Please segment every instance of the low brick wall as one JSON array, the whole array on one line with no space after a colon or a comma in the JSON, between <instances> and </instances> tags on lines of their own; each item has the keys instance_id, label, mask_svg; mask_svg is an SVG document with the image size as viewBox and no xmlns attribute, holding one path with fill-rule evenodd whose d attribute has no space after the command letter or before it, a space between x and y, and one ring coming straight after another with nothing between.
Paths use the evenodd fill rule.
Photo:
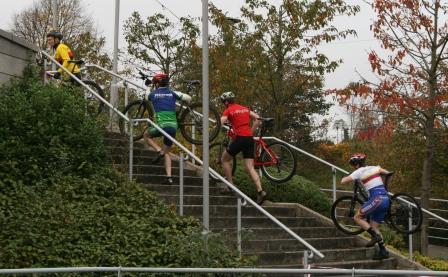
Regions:
<instances>
[{"instance_id":1,"label":"low brick wall","mask_svg":"<svg viewBox=\"0 0 448 277\"><path fill-rule=\"evenodd\" d=\"M34 60L36 52L37 54L38 48L26 41L13 35L10 33L0 29L0 85L8 81L12 78L19 77L22 75L23 70L30 61Z\"/></svg>"}]
</instances>

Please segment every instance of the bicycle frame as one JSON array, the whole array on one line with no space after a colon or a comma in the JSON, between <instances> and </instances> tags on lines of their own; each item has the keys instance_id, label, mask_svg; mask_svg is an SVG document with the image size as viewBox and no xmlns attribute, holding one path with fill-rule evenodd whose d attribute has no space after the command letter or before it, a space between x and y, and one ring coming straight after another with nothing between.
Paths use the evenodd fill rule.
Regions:
<instances>
[{"instance_id":1,"label":"bicycle frame","mask_svg":"<svg viewBox=\"0 0 448 277\"><path fill-rule=\"evenodd\" d=\"M264 141L263 136L266 130L267 130L267 126L263 123L260 130L258 139L255 140L256 145L255 148L255 154L254 165L257 166L265 165L270 166L278 164L278 158L277 156ZM264 161L264 162L260 160L261 154L264 150L270 156L270 160L268 161Z\"/></svg>"}]
</instances>

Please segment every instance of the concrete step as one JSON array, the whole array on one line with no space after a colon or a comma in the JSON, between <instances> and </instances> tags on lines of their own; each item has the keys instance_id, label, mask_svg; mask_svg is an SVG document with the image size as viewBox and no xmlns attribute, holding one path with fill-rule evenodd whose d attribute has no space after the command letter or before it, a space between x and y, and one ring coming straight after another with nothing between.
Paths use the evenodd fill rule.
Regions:
<instances>
[{"instance_id":1,"label":"concrete step","mask_svg":"<svg viewBox=\"0 0 448 277\"><path fill-rule=\"evenodd\" d=\"M320 226L320 222L319 222L313 217L277 217L277 219L288 227L305 227ZM242 227L246 227L248 228L255 227L274 227L278 226L278 225L266 217L256 216L254 217L246 216L242 218ZM210 228L223 228L236 227L237 221L236 215L232 217L210 217ZM197 218L202 221L202 216Z\"/></svg>"},{"instance_id":2,"label":"concrete step","mask_svg":"<svg viewBox=\"0 0 448 277\"><path fill-rule=\"evenodd\" d=\"M320 251L325 257L322 259L316 256L309 260L309 263L324 263L361 260L368 260L372 258L375 252L374 248L347 248L349 247L334 249L318 247L320 239L307 239L306 241ZM255 251L246 250L243 243L242 248L243 255L248 256L254 255L258 256L257 264L264 266L271 266L276 264L291 265L298 265L302 263L303 254L307 247L302 247L295 250ZM294 243L299 245L299 242Z\"/></svg>"},{"instance_id":3,"label":"concrete step","mask_svg":"<svg viewBox=\"0 0 448 277\"><path fill-rule=\"evenodd\" d=\"M211 216L236 216L237 212L237 208L236 205L215 205L211 199L209 208ZM279 207L269 207L265 206L263 208L276 217L280 216L284 217L293 216L290 210ZM201 216L203 209L202 204L197 205L184 205L184 215L197 216ZM261 216L261 212L253 207L242 207L241 214L242 212L242 216ZM179 212L179 208L177 205L177 209ZM233 200L236 202L236 199Z\"/></svg>"},{"instance_id":4,"label":"concrete step","mask_svg":"<svg viewBox=\"0 0 448 277\"><path fill-rule=\"evenodd\" d=\"M176 182L174 185L154 184L142 184L142 186L148 189L157 193L158 194L169 194L178 195L179 191L179 186ZM184 185L183 190L184 188L184 194L185 196L190 195L197 195L202 194L203 190L202 186L196 186ZM221 189L214 185L213 185L209 187L209 192L210 196L228 195L228 196L233 194L229 193L221 193Z\"/></svg>"},{"instance_id":5,"label":"concrete step","mask_svg":"<svg viewBox=\"0 0 448 277\"><path fill-rule=\"evenodd\" d=\"M161 175L166 174L165 167L162 165L157 165L134 165L133 168L133 174L154 174ZM128 164L114 164L113 166L118 170L127 172L128 168ZM184 167L184 176L198 176L195 174L197 174L195 170L191 170ZM172 168L172 174L175 175L179 175L180 173L180 169L177 165L173 165Z\"/></svg>"},{"instance_id":6,"label":"concrete step","mask_svg":"<svg viewBox=\"0 0 448 277\"><path fill-rule=\"evenodd\" d=\"M136 165L141 165L148 166L153 165L164 166L164 161L162 158L158 163L154 164L152 162L154 156L135 156L134 154L133 159L133 164ZM129 162L129 158L128 153L122 154L111 153L107 153L107 158L114 164L120 164L126 166L127 166ZM172 166L177 167L179 166L179 163L177 159L172 159Z\"/></svg>"},{"instance_id":7,"label":"concrete step","mask_svg":"<svg viewBox=\"0 0 448 277\"><path fill-rule=\"evenodd\" d=\"M151 150L145 147L139 147L135 146L133 150L133 155L136 156L154 157L157 155L157 151ZM111 154L114 155L124 155L128 156L129 154L129 148L127 147L110 147L106 146L106 151Z\"/></svg>"},{"instance_id":8,"label":"concrete step","mask_svg":"<svg viewBox=\"0 0 448 277\"><path fill-rule=\"evenodd\" d=\"M125 139L110 138L104 137L103 140L104 145L106 148L117 147L123 147L127 148L131 145L129 145L129 141ZM148 148L143 140L142 141L136 142L133 143L133 147L136 148Z\"/></svg>"},{"instance_id":9,"label":"concrete step","mask_svg":"<svg viewBox=\"0 0 448 277\"><path fill-rule=\"evenodd\" d=\"M246 252L251 252L264 253L284 251L293 251L306 250L307 248L294 238L289 238L287 239L257 239L243 240L242 244L242 248ZM332 238L310 238L306 239L307 242L317 249L333 249L344 250L344 248L348 248L355 247L356 243L355 242L356 238L344 237L336 237ZM360 255L361 251L359 251L356 255ZM326 257L325 261L329 260ZM285 256L281 258L284 260ZM364 250L366 248L361 248Z\"/></svg>"},{"instance_id":10,"label":"concrete step","mask_svg":"<svg viewBox=\"0 0 448 277\"><path fill-rule=\"evenodd\" d=\"M166 175L146 174L134 174L133 177L137 182L140 182L146 184L162 184L166 179ZM202 177L190 176L185 176L184 179L184 185L191 186L200 186L202 187L203 182ZM179 178L180 177L176 176L171 177L173 178L174 184L179 184ZM210 180L210 186L212 186L215 182L212 180Z\"/></svg>"},{"instance_id":11,"label":"concrete step","mask_svg":"<svg viewBox=\"0 0 448 277\"><path fill-rule=\"evenodd\" d=\"M309 238L342 237L350 237L337 229L333 227L296 227L294 228L290 228L292 231L304 239ZM247 238L266 239L275 238L279 239L292 238L292 236L279 227L273 227L269 228L258 228L242 229L243 237ZM226 234L226 236L233 236L236 232L236 228L227 228L223 229L212 229L212 231L217 232L221 232Z\"/></svg>"},{"instance_id":12,"label":"concrete step","mask_svg":"<svg viewBox=\"0 0 448 277\"><path fill-rule=\"evenodd\" d=\"M370 258L370 259L361 260L361 259L349 261L336 261L332 262L318 263L314 264L315 267L342 268L346 268L367 269L397 269L397 262L396 258L390 258L379 261L380 260L374 260Z\"/></svg>"}]
</instances>

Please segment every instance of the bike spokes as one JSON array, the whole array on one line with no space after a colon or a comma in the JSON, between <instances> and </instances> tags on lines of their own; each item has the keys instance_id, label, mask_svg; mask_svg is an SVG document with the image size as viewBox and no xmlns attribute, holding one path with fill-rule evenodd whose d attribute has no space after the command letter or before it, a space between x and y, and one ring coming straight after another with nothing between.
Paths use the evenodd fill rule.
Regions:
<instances>
[{"instance_id":1,"label":"bike spokes","mask_svg":"<svg viewBox=\"0 0 448 277\"><path fill-rule=\"evenodd\" d=\"M345 233L353 235L361 233L363 231L361 227L354 222L353 218L356 211L362 206L361 201L356 198L354 200L352 196L344 196L336 200L332 207L331 214L332 219L335 224L337 228Z\"/></svg>"},{"instance_id":2,"label":"bike spokes","mask_svg":"<svg viewBox=\"0 0 448 277\"><path fill-rule=\"evenodd\" d=\"M271 143L261 154L260 158L262 169L267 178L275 182L286 182L294 175L296 167L296 162L295 157L290 148L283 144L279 143Z\"/></svg>"},{"instance_id":3,"label":"bike spokes","mask_svg":"<svg viewBox=\"0 0 448 277\"><path fill-rule=\"evenodd\" d=\"M203 131L202 103L194 103L184 109L181 115L179 122L179 127L181 132L185 139L191 143L196 144L202 144L204 129ZM218 112L214 108L210 106L209 113L209 118L210 118L208 122L209 126L209 140L212 141L218 134L220 127L220 118Z\"/></svg>"},{"instance_id":4,"label":"bike spokes","mask_svg":"<svg viewBox=\"0 0 448 277\"><path fill-rule=\"evenodd\" d=\"M391 196L391 203L388 218L388 220L393 227L399 232L408 234L418 232L422 223L422 213L421 209L419 205L413 197L404 193L399 193Z\"/></svg>"}]
</instances>

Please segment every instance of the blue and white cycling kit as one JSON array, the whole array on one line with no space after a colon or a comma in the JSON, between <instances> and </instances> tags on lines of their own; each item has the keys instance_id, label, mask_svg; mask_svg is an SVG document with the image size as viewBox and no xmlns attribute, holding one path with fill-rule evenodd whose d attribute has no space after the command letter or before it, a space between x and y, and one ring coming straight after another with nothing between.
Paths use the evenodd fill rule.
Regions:
<instances>
[{"instance_id":1,"label":"blue and white cycling kit","mask_svg":"<svg viewBox=\"0 0 448 277\"><path fill-rule=\"evenodd\" d=\"M369 198L363 205L359 212L362 216L369 219L379 223L383 222L386 215L390 206L390 202L387 191L383 183L382 179L380 175L381 167L377 166L364 166L366 167L361 167L356 170L350 175L353 180L357 180L361 182L369 193Z\"/></svg>"}]
</instances>

